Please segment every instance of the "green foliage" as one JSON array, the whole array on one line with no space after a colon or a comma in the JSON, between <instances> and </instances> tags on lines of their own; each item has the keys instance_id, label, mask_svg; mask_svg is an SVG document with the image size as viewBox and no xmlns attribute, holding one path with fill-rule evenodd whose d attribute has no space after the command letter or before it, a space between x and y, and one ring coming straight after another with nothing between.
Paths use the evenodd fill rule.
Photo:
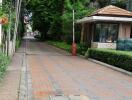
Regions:
<instances>
[{"instance_id":1,"label":"green foliage","mask_svg":"<svg viewBox=\"0 0 132 100\"><path fill-rule=\"evenodd\" d=\"M8 58L5 54L1 53L0 54L0 80L6 71L7 67L7 66L9 63L9 56Z\"/></svg>"},{"instance_id":2,"label":"green foliage","mask_svg":"<svg viewBox=\"0 0 132 100\"><path fill-rule=\"evenodd\" d=\"M12 3L12 0L4 0L0 8L0 17L7 17L8 19L8 23L2 25L5 37L8 36L6 35L10 33L11 34L10 37L11 35L11 40L12 40L14 32L15 24L15 19L16 15L15 17L16 13L15 15L15 9Z\"/></svg>"},{"instance_id":3,"label":"green foliage","mask_svg":"<svg viewBox=\"0 0 132 100\"><path fill-rule=\"evenodd\" d=\"M72 32L72 26L73 18L73 14L72 9L73 11L73 7L74 5L75 13L75 20L82 18L82 17L90 15L95 9L96 8L87 8L85 5L90 1L88 0L87 1L85 0L81 1L81 0L76 1L73 5L72 2L69 0L65 0L65 2L64 9L65 9L64 13L62 17L63 23L63 33L68 34L68 33L71 34Z\"/></svg>"},{"instance_id":4,"label":"green foliage","mask_svg":"<svg viewBox=\"0 0 132 100\"><path fill-rule=\"evenodd\" d=\"M78 45L78 53L82 55L86 55L85 54L88 49L88 45L85 43L81 43L79 44Z\"/></svg>"},{"instance_id":5,"label":"green foliage","mask_svg":"<svg viewBox=\"0 0 132 100\"><path fill-rule=\"evenodd\" d=\"M95 8L88 8L87 5L89 2L89 0L77 0L74 5L72 1L73 0L42 0L44 1L38 0L30 0L28 4L27 5L27 9L33 12L33 26L34 30L37 29L43 34L46 34L46 36L48 31L52 37L52 38L57 39L61 39L61 37L67 34L71 34L72 32L72 12L73 6L75 9L75 18L76 20L90 14L94 9Z\"/></svg>"},{"instance_id":6,"label":"green foliage","mask_svg":"<svg viewBox=\"0 0 132 100\"><path fill-rule=\"evenodd\" d=\"M71 51L71 45L64 42L58 41L48 41L48 43L57 47L65 50L69 52Z\"/></svg>"},{"instance_id":7,"label":"green foliage","mask_svg":"<svg viewBox=\"0 0 132 100\"><path fill-rule=\"evenodd\" d=\"M127 0L95 0L98 1L99 4L101 8L103 7L111 4L117 6L121 8L125 8L124 9L126 8L126 4Z\"/></svg>"},{"instance_id":8,"label":"green foliage","mask_svg":"<svg viewBox=\"0 0 132 100\"><path fill-rule=\"evenodd\" d=\"M73 35L71 34L65 34L65 39L62 41L64 41L68 44L72 44L73 40ZM80 32L76 32L75 35L75 41L76 43L80 43L80 36L81 38L80 34L81 36Z\"/></svg>"},{"instance_id":9,"label":"green foliage","mask_svg":"<svg viewBox=\"0 0 132 100\"><path fill-rule=\"evenodd\" d=\"M11 35L10 40L13 40L14 35L15 23L16 13L14 9L10 14L10 19L9 23L10 31L10 37ZM20 23L19 24L20 26Z\"/></svg>"},{"instance_id":10,"label":"green foliage","mask_svg":"<svg viewBox=\"0 0 132 100\"><path fill-rule=\"evenodd\" d=\"M89 55L89 57L103 62L107 63L111 65L113 65L126 70L132 72L132 52L126 52L114 50L100 49L89 49L89 53L88 51Z\"/></svg>"},{"instance_id":11,"label":"green foliage","mask_svg":"<svg viewBox=\"0 0 132 100\"><path fill-rule=\"evenodd\" d=\"M63 8L63 2L65 1L61 0L30 0L30 1L27 6L27 8L29 11L30 9L32 13L33 11L33 26L34 30L37 29L43 34L47 34L48 30L51 29L50 31L54 34L55 33L60 33L56 31L59 30L57 31L61 31L61 21L60 19L62 18L60 18L62 14ZM45 37L47 36L44 35L40 35Z\"/></svg>"},{"instance_id":12,"label":"green foliage","mask_svg":"<svg viewBox=\"0 0 132 100\"><path fill-rule=\"evenodd\" d=\"M10 0L4 0L1 7L0 8L0 17L3 17L4 16L8 18L9 22L8 24L4 25L3 24L4 30L7 30L10 26L11 23L10 20L11 22L10 18L11 16L11 19L15 17L14 12L15 12L15 8L13 6L11 2L13 1Z\"/></svg>"},{"instance_id":13,"label":"green foliage","mask_svg":"<svg viewBox=\"0 0 132 100\"><path fill-rule=\"evenodd\" d=\"M111 0L96 0L98 1L101 8L110 4L111 4Z\"/></svg>"},{"instance_id":14,"label":"green foliage","mask_svg":"<svg viewBox=\"0 0 132 100\"><path fill-rule=\"evenodd\" d=\"M115 1L117 2L113 3L112 4L121 8L127 9L126 8L126 6L127 0L117 0Z\"/></svg>"},{"instance_id":15,"label":"green foliage","mask_svg":"<svg viewBox=\"0 0 132 100\"><path fill-rule=\"evenodd\" d=\"M16 46L15 44L16 47L14 48L18 49L19 48L21 44L21 40L19 39L16 40Z\"/></svg>"},{"instance_id":16,"label":"green foliage","mask_svg":"<svg viewBox=\"0 0 132 100\"><path fill-rule=\"evenodd\" d=\"M69 52L71 52L71 47L72 45L62 41L48 41L48 43L57 47L65 50ZM81 55L85 55L86 51L87 51L88 47L86 44L82 43L78 44L77 45L77 53Z\"/></svg>"},{"instance_id":17,"label":"green foliage","mask_svg":"<svg viewBox=\"0 0 132 100\"><path fill-rule=\"evenodd\" d=\"M73 40L73 37L71 33L71 35L67 34L65 36L65 42L68 44L72 44Z\"/></svg>"},{"instance_id":18,"label":"green foliage","mask_svg":"<svg viewBox=\"0 0 132 100\"><path fill-rule=\"evenodd\" d=\"M59 39L63 39L69 37L71 37L72 31L73 25L72 27L73 17L73 13L72 11L74 7L75 11L75 21L83 17L88 16L94 11L95 11L96 8L93 8L89 7L90 2L92 2L96 1L99 3L100 7L103 7L107 5L111 4L111 0L75 0L74 4L73 1L74 0L29 0L26 5L27 5L27 9L33 13L33 28L34 30L38 29L42 34L42 38L46 38L48 37L46 36L50 34L50 38L58 40ZM112 3L115 5L124 8L125 3L126 4L125 0L116 0L116 2ZM80 32L80 29L79 31L75 25L76 29L75 28L76 32ZM48 34L46 33L50 33Z\"/></svg>"}]
</instances>

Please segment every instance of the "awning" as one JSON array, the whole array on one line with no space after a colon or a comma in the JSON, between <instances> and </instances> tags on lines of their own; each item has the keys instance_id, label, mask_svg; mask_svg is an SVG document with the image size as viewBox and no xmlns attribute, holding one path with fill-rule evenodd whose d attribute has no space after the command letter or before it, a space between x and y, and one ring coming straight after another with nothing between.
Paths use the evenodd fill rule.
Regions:
<instances>
[{"instance_id":1,"label":"awning","mask_svg":"<svg viewBox=\"0 0 132 100\"><path fill-rule=\"evenodd\" d=\"M102 16L92 16L90 17L85 17L76 21L76 23L82 23L95 22L99 21L108 22L110 21L115 22L132 22L132 18L128 17L116 17Z\"/></svg>"}]
</instances>

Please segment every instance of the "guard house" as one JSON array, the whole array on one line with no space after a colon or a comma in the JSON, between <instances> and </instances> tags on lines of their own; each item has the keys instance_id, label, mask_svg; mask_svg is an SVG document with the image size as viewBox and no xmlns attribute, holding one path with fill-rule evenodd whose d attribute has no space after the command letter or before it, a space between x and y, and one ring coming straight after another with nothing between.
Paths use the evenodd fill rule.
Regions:
<instances>
[{"instance_id":1,"label":"guard house","mask_svg":"<svg viewBox=\"0 0 132 100\"><path fill-rule=\"evenodd\" d=\"M119 39L125 39L132 38L132 12L130 12L126 10L119 8L115 6L110 5L96 11L89 16L87 17L85 17L79 20L77 20L77 23L80 23L82 25L81 38L81 42L84 42L88 44L90 46L88 47L97 48L111 48L115 49L116 47L116 41Z\"/></svg>"}]
</instances>

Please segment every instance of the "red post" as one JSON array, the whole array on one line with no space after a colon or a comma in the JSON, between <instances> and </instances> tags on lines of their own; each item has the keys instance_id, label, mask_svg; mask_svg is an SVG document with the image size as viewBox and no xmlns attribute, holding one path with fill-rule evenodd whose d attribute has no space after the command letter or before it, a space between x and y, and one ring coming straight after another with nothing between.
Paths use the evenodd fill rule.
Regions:
<instances>
[{"instance_id":1,"label":"red post","mask_svg":"<svg viewBox=\"0 0 132 100\"><path fill-rule=\"evenodd\" d=\"M73 42L72 45L72 55L75 56L77 55L77 47L76 43Z\"/></svg>"}]
</instances>

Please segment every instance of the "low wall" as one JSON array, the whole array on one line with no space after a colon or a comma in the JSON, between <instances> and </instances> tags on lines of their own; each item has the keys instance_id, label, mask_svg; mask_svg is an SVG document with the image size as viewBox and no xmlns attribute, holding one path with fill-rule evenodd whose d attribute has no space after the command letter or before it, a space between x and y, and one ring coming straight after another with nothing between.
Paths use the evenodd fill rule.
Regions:
<instances>
[{"instance_id":1,"label":"low wall","mask_svg":"<svg viewBox=\"0 0 132 100\"><path fill-rule=\"evenodd\" d=\"M107 48L116 49L116 43L102 43L96 42L92 42L92 48Z\"/></svg>"}]
</instances>

